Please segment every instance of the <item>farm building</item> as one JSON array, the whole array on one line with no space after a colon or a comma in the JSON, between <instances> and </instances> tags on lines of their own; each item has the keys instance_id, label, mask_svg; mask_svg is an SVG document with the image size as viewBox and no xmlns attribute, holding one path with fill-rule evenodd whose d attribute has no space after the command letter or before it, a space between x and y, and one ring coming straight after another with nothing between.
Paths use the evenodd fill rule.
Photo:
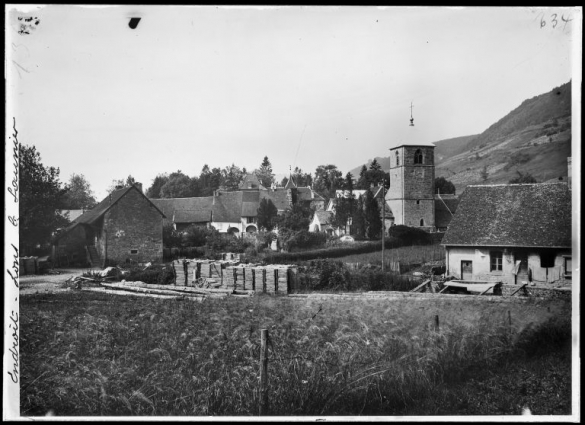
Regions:
<instances>
[{"instance_id":1,"label":"farm building","mask_svg":"<svg viewBox=\"0 0 585 425\"><path fill-rule=\"evenodd\" d=\"M456 212L442 240L446 250L446 265L448 274L463 280L500 281L507 284L517 284L525 282L560 285L571 284L572 243L571 222L571 190L566 183L547 184L469 185L462 194Z\"/></svg>"},{"instance_id":2,"label":"farm building","mask_svg":"<svg viewBox=\"0 0 585 425\"><path fill-rule=\"evenodd\" d=\"M162 261L163 248L162 237L163 212L142 193L140 183L132 186L118 189L111 193L95 207L79 216L62 232L55 237L53 243L53 256L59 263L64 261L99 266L105 266L108 262L121 263L131 261L141 262L156 261Z\"/></svg>"},{"instance_id":3,"label":"farm building","mask_svg":"<svg viewBox=\"0 0 585 425\"><path fill-rule=\"evenodd\" d=\"M306 199L296 193L296 188L289 189L277 188L265 189L261 186L255 187L254 179L250 178L245 185L246 189L231 191L217 190L213 196L205 197L157 199L150 199L167 217L166 222L173 224L176 230L183 230L192 224L213 227L222 233L227 233L238 235L253 234L259 230L257 222L257 213L260 203L264 199L270 200L275 206L279 214L292 205L295 196L298 202L303 202L310 204L315 198L307 194Z\"/></svg>"}]
</instances>

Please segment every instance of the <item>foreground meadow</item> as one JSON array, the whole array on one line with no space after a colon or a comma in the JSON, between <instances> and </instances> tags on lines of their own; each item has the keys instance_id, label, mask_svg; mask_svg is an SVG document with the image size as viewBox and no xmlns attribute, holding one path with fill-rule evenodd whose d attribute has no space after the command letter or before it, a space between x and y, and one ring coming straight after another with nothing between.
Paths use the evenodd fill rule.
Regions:
<instances>
[{"instance_id":1,"label":"foreground meadow","mask_svg":"<svg viewBox=\"0 0 585 425\"><path fill-rule=\"evenodd\" d=\"M403 300L300 301L285 297L258 296L247 298L208 299L202 302L152 299L73 291L61 294L24 296L21 300L21 416L44 415L50 408L59 416L155 415L159 416L258 415L260 329L269 329L269 415L335 415L518 414L527 404L534 414L570 414L570 305L561 301L491 302L475 298L447 297ZM506 378L526 388L523 395L506 382ZM552 375L537 377L542 368L550 368ZM549 399L554 392L554 403L540 401ZM546 383L547 391L536 390Z\"/></svg>"}]
</instances>

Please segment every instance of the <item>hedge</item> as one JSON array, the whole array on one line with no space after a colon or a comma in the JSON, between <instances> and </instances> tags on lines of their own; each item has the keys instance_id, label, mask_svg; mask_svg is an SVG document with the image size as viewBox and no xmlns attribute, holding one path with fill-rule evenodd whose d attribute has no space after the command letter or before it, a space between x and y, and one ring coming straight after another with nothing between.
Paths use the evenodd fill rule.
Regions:
<instances>
[{"instance_id":1,"label":"hedge","mask_svg":"<svg viewBox=\"0 0 585 425\"><path fill-rule=\"evenodd\" d=\"M353 243L340 247L333 247L307 251L297 252L292 252L271 253L265 256L262 261L268 264L279 264L317 259L337 258L351 255L375 252L381 250L381 241L375 241L377 242ZM431 244L434 240L429 234L423 231L427 236L418 236L410 239L411 233L406 234L402 233L399 237L395 236L391 236L385 239L385 248L389 249L403 246Z\"/></svg>"}]
</instances>

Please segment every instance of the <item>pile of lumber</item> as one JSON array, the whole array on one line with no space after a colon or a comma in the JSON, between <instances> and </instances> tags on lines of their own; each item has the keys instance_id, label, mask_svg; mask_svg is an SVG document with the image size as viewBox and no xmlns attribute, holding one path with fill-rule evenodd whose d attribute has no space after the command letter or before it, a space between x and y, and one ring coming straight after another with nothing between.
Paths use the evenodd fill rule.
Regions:
<instances>
[{"instance_id":1,"label":"pile of lumber","mask_svg":"<svg viewBox=\"0 0 585 425\"><path fill-rule=\"evenodd\" d=\"M116 291L111 293L131 295L136 294L158 296L163 296L163 298L185 298L193 300L200 301L206 298L212 298L232 296L249 296L253 295L253 291L235 291L227 289L206 289L184 286L165 285L147 284L143 282L129 282L124 281L120 282L101 282L100 284L103 288Z\"/></svg>"}]
</instances>

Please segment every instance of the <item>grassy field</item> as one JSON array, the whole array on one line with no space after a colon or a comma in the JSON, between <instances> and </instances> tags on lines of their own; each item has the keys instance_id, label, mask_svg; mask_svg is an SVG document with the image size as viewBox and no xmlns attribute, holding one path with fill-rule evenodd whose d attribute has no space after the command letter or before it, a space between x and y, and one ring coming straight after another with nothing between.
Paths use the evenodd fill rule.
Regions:
<instances>
[{"instance_id":1,"label":"grassy field","mask_svg":"<svg viewBox=\"0 0 585 425\"><path fill-rule=\"evenodd\" d=\"M129 297L74 291L50 295L33 295L21 297L21 416L43 415L51 408L57 416L144 415L148 416L257 415L260 344L260 329L269 329L269 415L329 415L518 414L525 404L536 414L570 414L570 305L560 301L488 302L471 297L404 300L300 301L285 297L258 296L244 299L208 299L202 303ZM524 387L523 394L507 383L505 377ZM535 391L546 383L547 392ZM435 326L435 315L439 315L439 330ZM539 378L537 372L553 371ZM513 322L509 326L508 311Z\"/></svg>"}]
</instances>

